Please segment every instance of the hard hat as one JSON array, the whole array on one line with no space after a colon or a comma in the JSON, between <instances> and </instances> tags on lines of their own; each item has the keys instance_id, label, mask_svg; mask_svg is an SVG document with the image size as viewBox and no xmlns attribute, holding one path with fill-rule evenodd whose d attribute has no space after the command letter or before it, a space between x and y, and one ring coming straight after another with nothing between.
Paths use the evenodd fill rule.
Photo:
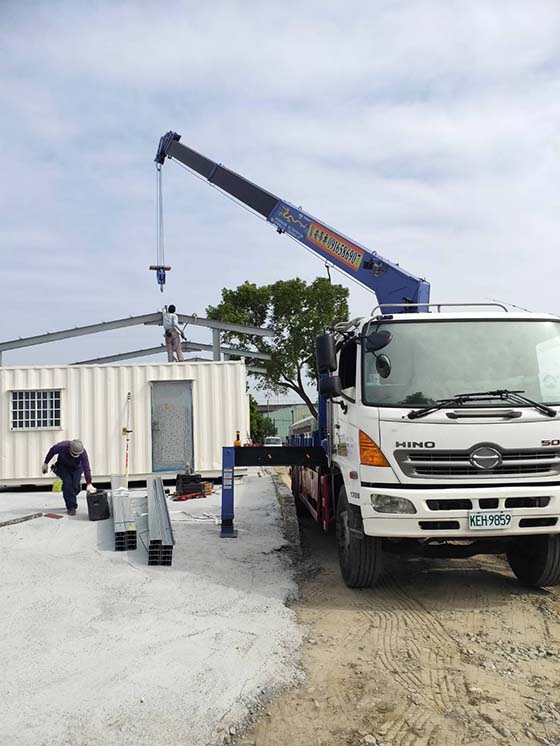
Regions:
<instances>
[{"instance_id":1,"label":"hard hat","mask_svg":"<svg viewBox=\"0 0 560 746\"><path fill-rule=\"evenodd\" d=\"M78 439L74 439L70 441L70 454L74 457L78 457L85 451L82 441Z\"/></svg>"}]
</instances>

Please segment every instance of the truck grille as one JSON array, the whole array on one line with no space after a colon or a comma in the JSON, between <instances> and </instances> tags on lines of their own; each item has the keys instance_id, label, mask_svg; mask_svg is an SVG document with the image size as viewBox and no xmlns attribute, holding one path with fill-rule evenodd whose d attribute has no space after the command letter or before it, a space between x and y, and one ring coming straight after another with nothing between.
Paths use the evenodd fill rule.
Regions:
<instances>
[{"instance_id":1,"label":"truck grille","mask_svg":"<svg viewBox=\"0 0 560 746\"><path fill-rule=\"evenodd\" d=\"M467 450L395 450L394 455L405 476L416 478L455 479L467 478L478 479L496 479L511 476L554 476L560 474L560 449L533 449L517 450L499 449L493 446L500 454L502 459L500 464L491 469L481 469L471 463L470 456L480 445Z\"/></svg>"},{"instance_id":2,"label":"truck grille","mask_svg":"<svg viewBox=\"0 0 560 746\"><path fill-rule=\"evenodd\" d=\"M479 498L475 499L465 498L431 498L426 500L426 506L431 511L453 511L460 510L465 511L474 509L485 510L490 510L520 508L546 508L550 503L550 496L522 496L524 497L504 498Z\"/></svg>"}]
</instances>

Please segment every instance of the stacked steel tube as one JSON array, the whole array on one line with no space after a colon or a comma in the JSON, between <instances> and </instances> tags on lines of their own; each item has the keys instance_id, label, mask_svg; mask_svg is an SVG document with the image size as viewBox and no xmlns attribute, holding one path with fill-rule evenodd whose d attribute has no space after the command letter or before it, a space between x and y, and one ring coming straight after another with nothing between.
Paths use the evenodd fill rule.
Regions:
<instances>
[{"instance_id":1,"label":"stacked steel tube","mask_svg":"<svg viewBox=\"0 0 560 746\"><path fill-rule=\"evenodd\" d=\"M175 542L163 484L161 477L154 477L149 479L147 483L149 540L148 553L148 565L172 566L173 547Z\"/></svg>"},{"instance_id":2,"label":"stacked steel tube","mask_svg":"<svg viewBox=\"0 0 560 746\"><path fill-rule=\"evenodd\" d=\"M124 488L119 488L111 491L112 509L114 528L114 545L115 551L135 550L137 547L137 529L130 502L130 496L128 490Z\"/></svg>"}]
</instances>

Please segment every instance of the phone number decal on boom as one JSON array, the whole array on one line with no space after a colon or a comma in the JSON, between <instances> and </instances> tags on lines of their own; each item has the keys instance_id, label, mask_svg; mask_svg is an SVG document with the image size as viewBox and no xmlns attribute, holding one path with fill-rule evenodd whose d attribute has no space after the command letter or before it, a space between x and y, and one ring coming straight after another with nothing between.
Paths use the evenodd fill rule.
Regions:
<instances>
[{"instance_id":1,"label":"phone number decal on boom","mask_svg":"<svg viewBox=\"0 0 560 746\"><path fill-rule=\"evenodd\" d=\"M307 240L356 271L359 269L364 255L363 251L349 242L343 239L335 233L316 222L311 222L308 229L307 236Z\"/></svg>"},{"instance_id":2,"label":"phone number decal on boom","mask_svg":"<svg viewBox=\"0 0 560 746\"><path fill-rule=\"evenodd\" d=\"M314 250L319 249L325 258L335 260L356 272L361 268L366 251L287 203L279 203L273 210L268 219L282 231L287 233L308 246Z\"/></svg>"}]
</instances>

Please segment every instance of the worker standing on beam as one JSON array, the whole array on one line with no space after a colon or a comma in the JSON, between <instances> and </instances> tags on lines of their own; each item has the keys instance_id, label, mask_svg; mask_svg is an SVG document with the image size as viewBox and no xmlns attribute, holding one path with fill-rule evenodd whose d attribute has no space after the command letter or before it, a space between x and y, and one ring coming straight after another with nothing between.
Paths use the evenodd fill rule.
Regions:
<instances>
[{"instance_id":1,"label":"worker standing on beam","mask_svg":"<svg viewBox=\"0 0 560 746\"><path fill-rule=\"evenodd\" d=\"M163 313L162 320L164 331L165 342L168 358L168 362L183 362L184 358L182 350L182 340L183 332L179 325L179 320L177 315L175 306L172 304L167 306Z\"/></svg>"},{"instance_id":2,"label":"worker standing on beam","mask_svg":"<svg viewBox=\"0 0 560 746\"><path fill-rule=\"evenodd\" d=\"M56 454L57 458L52 470L62 481L62 487L63 495L67 509L69 515L76 515L77 506L77 497L81 488L82 471L86 480L86 492L96 492L92 482L91 470L88 455L80 439L60 441L52 446L45 458L42 468L42 474L48 473L48 464Z\"/></svg>"}]
</instances>

